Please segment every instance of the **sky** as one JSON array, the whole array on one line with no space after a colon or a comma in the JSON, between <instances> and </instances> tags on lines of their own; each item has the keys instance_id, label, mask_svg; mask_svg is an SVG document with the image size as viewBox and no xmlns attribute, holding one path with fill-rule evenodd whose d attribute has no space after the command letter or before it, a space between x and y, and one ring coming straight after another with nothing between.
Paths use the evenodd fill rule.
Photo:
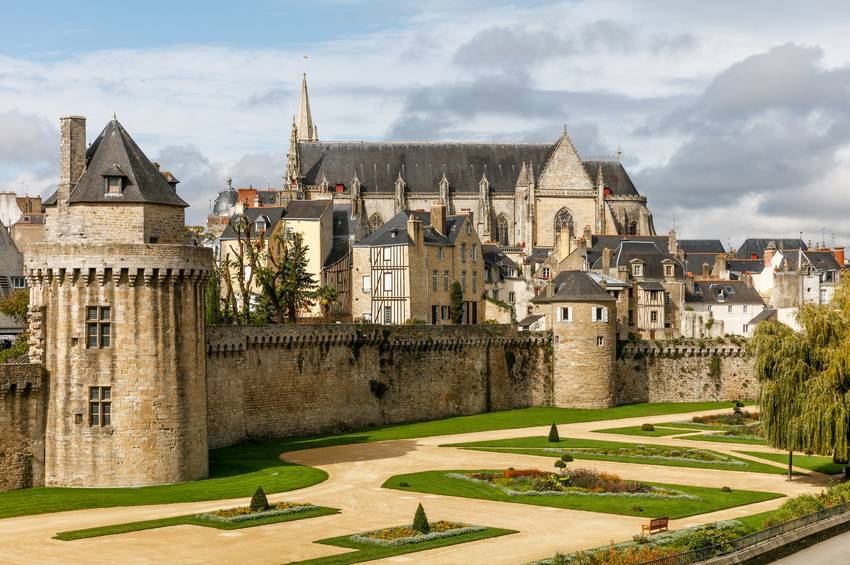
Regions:
<instances>
[{"instance_id":1,"label":"sky","mask_svg":"<svg viewBox=\"0 0 850 565\"><path fill-rule=\"evenodd\" d=\"M408 1L315 0L301 3L277 0L102 2L69 3L51 0L25 3L0 0L5 29L0 37L0 189L48 196L58 181L58 127L60 115L85 114L92 141L114 113L150 158L180 178L179 193L190 205L187 221L202 224L212 200L230 176L236 186L280 186L302 72L307 72L314 120L322 140L425 140L554 142L566 124L582 158L607 157L622 149L623 162L637 187L648 199L659 234L675 228L679 238L716 238L734 246L747 237L802 237L813 242L850 244L850 95L850 48L845 31L850 8L843 2L641 0L549 1L460 0Z\"/></svg>"}]
</instances>

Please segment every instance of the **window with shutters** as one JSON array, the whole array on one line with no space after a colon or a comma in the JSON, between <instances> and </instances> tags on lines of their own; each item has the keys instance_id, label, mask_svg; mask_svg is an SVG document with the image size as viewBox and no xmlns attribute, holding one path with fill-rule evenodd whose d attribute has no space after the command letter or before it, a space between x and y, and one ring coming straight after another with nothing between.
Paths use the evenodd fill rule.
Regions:
<instances>
[{"instance_id":1,"label":"window with shutters","mask_svg":"<svg viewBox=\"0 0 850 565\"><path fill-rule=\"evenodd\" d=\"M557 319L558 322L568 323L572 321L572 307L558 307L556 311Z\"/></svg>"},{"instance_id":2,"label":"window with shutters","mask_svg":"<svg viewBox=\"0 0 850 565\"><path fill-rule=\"evenodd\" d=\"M592 311L592 322L608 322L608 311L607 307L594 307Z\"/></svg>"}]
</instances>

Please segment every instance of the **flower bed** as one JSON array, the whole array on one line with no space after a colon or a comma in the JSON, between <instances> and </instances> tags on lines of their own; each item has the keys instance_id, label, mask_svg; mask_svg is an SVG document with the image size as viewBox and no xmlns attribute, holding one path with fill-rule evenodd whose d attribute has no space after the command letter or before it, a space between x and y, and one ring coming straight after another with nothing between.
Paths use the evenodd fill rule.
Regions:
<instances>
[{"instance_id":1,"label":"flower bed","mask_svg":"<svg viewBox=\"0 0 850 565\"><path fill-rule=\"evenodd\" d=\"M238 507L218 510L198 515L199 519L225 523L234 523L256 519L276 516L311 510L320 508L314 505L305 503L298 503L281 502L270 505L269 510L258 512L254 512L248 507Z\"/></svg>"},{"instance_id":2,"label":"flower bed","mask_svg":"<svg viewBox=\"0 0 850 565\"><path fill-rule=\"evenodd\" d=\"M657 487L637 481L627 481L620 479L617 475L579 468L567 471L562 477L554 473L535 470L507 470L503 472L485 473L447 473L446 477L483 484L498 489L509 496L614 496L692 500L697 500L697 497L674 490Z\"/></svg>"},{"instance_id":3,"label":"flower bed","mask_svg":"<svg viewBox=\"0 0 850 565\"><path fill-rule=\"evenodd\" d=\"M692 423L716 426L733 426L750 425L758 423L761 415L757 412L750 412L743 410L744 411L721 414L717 414L702 416L693 416Z\"/></svg>"},{"instance_id":4,"label":"flower bed","mask_svg":"<svg viewBox=\"0 0 850 565\"><path fill-rule=\"evenodd\" d=\"M648 446L639 444L634 446L624 447L553 448L544 448L547 452L566 453L574 455L621 456L650 459L660 459L674 461L681 461L723 465L746 466L748 463L730 457L694 448L658 446Z\"/></svg>"},{"instance_id":5,"label":"flower bed","mask_svg":"<svg viewBox=\"0 0 850 565\"><path fill-rule=\"evenodd\" d=\"M484 530L484 527L445 521L429 522L431 533L423 534L413 529L411 525L379 529L352 535L349 539L354 542L385 546L396 546L417 543L459 535Z\"/></svg>"}]
</instances>

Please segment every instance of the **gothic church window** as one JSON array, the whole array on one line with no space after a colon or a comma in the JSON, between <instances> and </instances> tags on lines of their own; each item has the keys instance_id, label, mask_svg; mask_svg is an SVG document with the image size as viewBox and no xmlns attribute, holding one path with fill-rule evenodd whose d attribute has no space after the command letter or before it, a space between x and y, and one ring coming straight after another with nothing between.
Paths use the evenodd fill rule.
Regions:
<instances>
[{"instance_id":1,"label":"gothic church window","mask_svg":"<svg viewBox=\"0 0 850 565\"><path fill-rule=\"evenodd\" d=\"M384 224L384 221L380 214L374 213L369 217L368 224L368 228L370 233L376 230Z\"/></svg>"},{"instance_id":2,"label":"gothic church window","mask_svg":"<svg viewBox=\"0 0 850 565\"><path fill-rule=\"evenodd\" d=\"M556 234L560 232L562 228L566 227L570 235L573 236L575 232L574 230L575 226L573 217L570 211L566 208L561 208L556 214L554 220L554 231Z\"/></svg>"},{"instance_id":3,"label":"gothic church window","mask_svg":"<svg viewBox=\"0 0 850 565\"><path fill-rule=\"evenodd\" d=\"M499 215L497 219L497 237L498 243L502 246L509 246L509 222L507 218L503 215Z\"/></svg>"}]
</instances>

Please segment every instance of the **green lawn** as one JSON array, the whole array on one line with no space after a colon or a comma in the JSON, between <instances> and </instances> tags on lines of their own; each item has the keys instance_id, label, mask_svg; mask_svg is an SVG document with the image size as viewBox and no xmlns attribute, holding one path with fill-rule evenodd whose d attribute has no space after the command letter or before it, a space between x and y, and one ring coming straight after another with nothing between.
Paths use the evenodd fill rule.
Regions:
<instances>
[{"instance_id":1,"label":"green lawn","mask_svg":"<svg viewBox=\"0 0 850 565\"><path fill-rule=\"evenodd\" d=\"M676 428L687 430L692 430L711 431L713 430L722 431L726 430L723 426L719 425L702 424L691 422L664 422L666 423L655 424L656 426Z\"/></svg>"},{"instance_id":2,"label":"green lawn","mask_svg":"<svg viewBox=\"0 0 850 565\"><path fill-rule=\"evenodd\" d=\"M792 462L793 466L806 469L812 471L832 475L844 472L844 464L838 463L834 463L831 457L817 456L811 456L802 454L794 453ZM772 461L783 464L787 466L788 460L788 453L768 453L752 451L737 451L740 453Z\"/></svg>"},{"instance_id":3,"label":"green lawn","mask_svg":"<svg viewBox=\"0 0 850 565\"><path fill-rule=\"evenodd\" d=\"M591 448L595 447L606 448L635 447L635 443L582 439L562 438L558 443L550 443L546 436L492 440L446 445L450 447L460 447L482 451L499 452L544 456L555 458L562 456L561 452L544 451L548 449ZM657 465L692 468L699 468L731 471L756 472L774 474L782 474L786 472L783 468L734 457L731 458L744 464L736 465L695 461L679 461L660 458L641 457L625 455L604 455L576 452L569 452L577 460L594 460ZM708 450L703 450L713 454L723 456L722 454Z\"/></svg>"},{"instance_id":4,"label":"green lawn","mask_svg":"<svg viewBox=\"0 0 850 565\"><path fill-rule=\"evenodd\" d=\"M680 518L767 500L784 496L776 493L736 490L729 493L713 488L652 483L647 484L673 489L699 497L698 500L643 498L624 496L510 496L489 485L446 477L447 473L482 472L486 471L431 471L393 476L384 483L383 487L399 490L533 505L635 516ZM401 487L400 483L408 483L409 487Z\"/></svg>"},{"instance_id":5,"label":"green lawn","mask_svg":"<svg viewBox=\"0 0 850 565\"><path fill-rule=\"evenodd\" d=\"M232 523L224 523L200 518L199 515L190 515L143 521L111 525L79 530L74 530L57 533L53 538L63 541L69 541L160 528L179 525L193 525L224 530L233 530L310 518L339 513L338 509L323 507L318 507L310 510Z\"/></svg>"},{"instance_id":6,"label":"green lawn","mask_svg":"<svg viewBox=\"0 0 850 565\"><path fill-rule=\"evenodd\" d=\"M324 481L328 477L324 471L281 461L279 455L290 451L348 444L547 425L553 423L570 423L677 413L731 407L730 402L699 402L695 403L657 403L625 405L606 409L575 409L544 407L512 410L457 417L440 420L378 427L342 434L292 438L239 445L210 451L210 478L192 482L141 488L36 488L0 493L0 518L82 509L200 501L248 497L261 485L268 495L302 488Z\"/></svg>"},{"instance_id":7,"label":"green lawn","mask_svg":"<svg viewBox=\"0 0 850 565\"><path fill-rule=\"evenodd\" d=\"M604 433L630 435L650 437L657 437L668 436L687 433L691 433L690 429L678 429L663 427L655 424L653 431L645 431L638 425L616 428L612 428L593 430L594 433Z\"/></svg>"},{"instance_id":8,"label":"green lawn","mask_svg":"<svg viewBox=\"0 0 850 565\"><path fill-rule=\"evenodd\" d=\"M489 528L481 531L423 542L392 547L361 543L356 543L350 539L350 535L320 540L315 543L354 549L357 551L297 562L298 565L342 565L374 560L469 542L516 533L512 530ZM421 562L428 562L423 559Z\"/></svg>"},{"instance_id":9,"label":"green lawn","mask_svg":"<svg viewBox=\"0 0 850 565\"><path fill-rule=\"evenodd\" d=\"M742 438L737 436L720 433L721 434L700 434L679 436L681 437L677 439L685 439L699 441L729 443L756 445L765 445L764 441L760 439Z\"/></svg>"}]
</instances>

